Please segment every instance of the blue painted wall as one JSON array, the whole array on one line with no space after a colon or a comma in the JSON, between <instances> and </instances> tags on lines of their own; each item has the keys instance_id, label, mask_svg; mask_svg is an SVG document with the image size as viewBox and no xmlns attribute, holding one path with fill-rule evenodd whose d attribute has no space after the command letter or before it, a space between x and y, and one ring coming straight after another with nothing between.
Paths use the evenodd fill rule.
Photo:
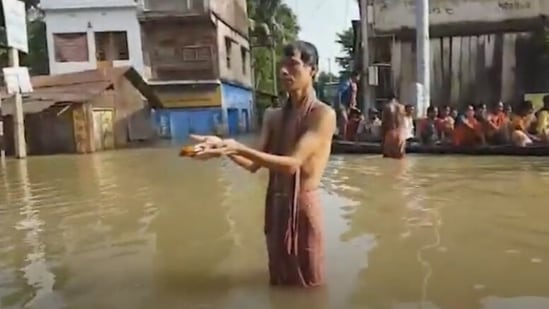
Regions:
<instances>
[{"instance_id":1,"label":"blue painted wall","mask_svg":"<svg viewBox=\"0 0 549 309\"><path fill-rule=\"evenodd\" d=\"M217 124L221 123L222 115L222 108L181 108L179 109L157 109L154 113L154 118L155 126L160 137L175 140L187 140L190 133L203 134L214 134Z\"/></svg>"},{"instance_id":2,"label":"blue painted wall","mask_svg":"<svg viewBox=\"0 0 549 309\"><path fill-rule=\"evenodd\" d=\"M227 124L228 130L231 135L248 132L251 130L251 126L253 114L253 95L251 90L227 83L222 83L221 86L223 117Z\"/></svg>"}]
</instances>

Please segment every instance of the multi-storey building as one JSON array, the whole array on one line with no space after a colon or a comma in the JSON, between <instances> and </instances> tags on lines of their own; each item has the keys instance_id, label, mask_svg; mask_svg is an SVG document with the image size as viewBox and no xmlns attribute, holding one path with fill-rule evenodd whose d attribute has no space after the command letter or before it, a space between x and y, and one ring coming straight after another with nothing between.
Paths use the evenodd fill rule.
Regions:
<instances>
[{"instance_id":1,"label":"multi-storey building","mask_svg":"<svg viewBox=\"0 0 549 309\"><path fill-rule=\"evenodd\" d=\"M166 108L157 112L162 134L176 139L185 137L190 133L211 133L212 129L225 130L232 134L249 131L251 127L253 107L249 40L248 35L248 20L245 0L227 0L223 1L205 0L142 0L140 19L144 42L144 53L146 70L150 72L149 83L154 86Z\"/></svg>"}]
</instances>

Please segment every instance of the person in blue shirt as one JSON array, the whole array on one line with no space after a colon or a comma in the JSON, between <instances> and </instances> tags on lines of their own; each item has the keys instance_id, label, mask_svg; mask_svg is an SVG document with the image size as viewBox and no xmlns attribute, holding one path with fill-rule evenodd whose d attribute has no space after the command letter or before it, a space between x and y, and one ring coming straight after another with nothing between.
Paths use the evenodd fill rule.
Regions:
<instances>
[{"instance_id":1,"label":"person in blue shirt","mask_svg":"<svg viewBox=\"0 0 549 309\"><path fill-rule=\"evenodd\" d=\"M338 122L339 134L341 137L345 137L346 129L348 121L348 116L350 109L357 108L357 99L358 83L360 79L360 74L358 71L354 71L351 75L350 78L344 81L339 85L338 94L336 98L335 106L334 106L338 115Z\"/></svg>"}]
</instances>

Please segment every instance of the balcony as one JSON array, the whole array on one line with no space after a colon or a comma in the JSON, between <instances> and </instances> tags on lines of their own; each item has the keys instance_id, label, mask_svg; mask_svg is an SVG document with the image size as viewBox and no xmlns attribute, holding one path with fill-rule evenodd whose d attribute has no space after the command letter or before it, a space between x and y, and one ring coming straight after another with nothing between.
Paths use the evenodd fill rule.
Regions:
<instances>
[{"instance_id":1,"label":"balcony","mask_svg":"<svg viewBox=\"0 0 549 309\"><path fill-rule=\"evenodd\" d=\"M138 0L142 9L144 12L159 13L168 13L176 15L189 15L205 13L209 7L209 0Z\"/></svg>"},{"instance_id":2,"label":"balcony","mask_svg":"<svg viewBox=\"0 0 549 309\"><path fill-rule=\"evenodd\" d=\"M105 8L128 7L137 7L137 0L40 0L40 7L45 10L58 9L69 9L92 8Z\"/></svg>"}]
</instances>

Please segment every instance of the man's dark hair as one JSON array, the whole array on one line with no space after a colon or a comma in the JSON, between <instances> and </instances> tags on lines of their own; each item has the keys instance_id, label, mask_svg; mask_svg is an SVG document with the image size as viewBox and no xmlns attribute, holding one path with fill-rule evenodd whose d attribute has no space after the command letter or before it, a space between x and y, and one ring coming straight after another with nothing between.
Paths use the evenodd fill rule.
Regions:
<instances>
[{"instance_id":1,"label":"man's dark hair","mask_svg":"<svg viewBox=\"0 0 549 309\"><path fill-rule=\"evenodd\" d=\"M283 55L287 57L292 57L298 52L303 63L317 70L319 66L319 57L317 48L311 43L305 41L299 40L292 43L286 45L283 50Z\"/></svg>"},{"instance_id":2,"label":"man's dark hair","mask_svg":"<svg viewBox=\"0 0 549 309\"><path fill-rule=\"evenodd\" d=\"M549 95L545 95L543 98L543 100L544 106L549 107Z\"/></svg>"},{"instance_id":3,"label":"man's dark hair","mask_svg":"<svg viewBox=\"0 0 549 309\"><path fill-rule=\"evenodd\" d=\"M353 72L352 70L350 77L352 78L356 77L360 77L361 73L360 75L360 71L356 70L354 70Z\"/></svg>"},{"instance_id":4,"label":"man's dark hair","mask_svg":"<svg viewBox=\"0 0 549 309\"><path fill-rule=\"evenodd\" d=\"M427 113L431 113L436 112L436 107L432 105L430 105L427 109Z\"/></svg>"},{"instance_id":5,"label":"man's dark hair","mask_svg":"<svg viewBox=\"0 0 549 309\"><path fill-rule=\"evenodd\" d=\"M533 109L533 105L532 101L527 100L522 103L522 107L523 111L527 111Z\"/></svg>"}]
</instances>

